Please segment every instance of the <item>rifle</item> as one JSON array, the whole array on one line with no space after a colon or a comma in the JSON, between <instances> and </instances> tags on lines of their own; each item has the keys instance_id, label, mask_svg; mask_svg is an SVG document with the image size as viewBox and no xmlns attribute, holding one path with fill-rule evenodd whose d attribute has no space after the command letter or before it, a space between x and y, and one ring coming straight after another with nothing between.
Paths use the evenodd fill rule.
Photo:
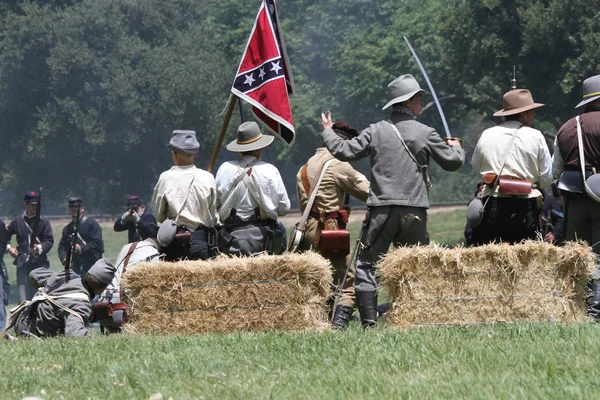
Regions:
<instances>
[{"instance_id":1,"label":"rifle","mask_svg":"<svg viewBox=\"0 0 600 400\"><path fill-rule=\"evenodd\" d=\"M39 255L34 251L38 237L41 215L42 193L42 189L40 186L37 202L36 213L33 227L31 232L30 237L29 253L28 258L35 258Z\"/></svg>"},{"instance_id":2,"label":"rifle","mask_svg":"<svg viewBox=\"0 0 600 400\"><path fill-rule=\"evenodd\" d=\"M73 223L73 232L69 236L69 245L67 249L65 261L65 282L69 282L70 278L70 269L73 256L76 246L79 227L80 220L81 204L78 204L76 219Z\"/></svg>"}]
</instances>

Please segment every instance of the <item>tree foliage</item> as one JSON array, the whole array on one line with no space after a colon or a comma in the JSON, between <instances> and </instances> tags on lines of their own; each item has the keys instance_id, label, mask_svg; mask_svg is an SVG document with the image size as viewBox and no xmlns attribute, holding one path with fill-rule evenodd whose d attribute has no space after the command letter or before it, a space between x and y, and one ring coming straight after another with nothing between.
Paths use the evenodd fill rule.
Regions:
<instances>
[{"instance_id":1,"label":"tree foliage","mask_svg":"<svg viewBox=\"0 0 600 400\"><path fill-rule=\"evenodd\" d=\"M43 185L48 198L60 204L71 193L81 194L96 211L114 212L128 192L148 198L159 173L171 164L165 147L172 129L196 129L202 148L197 164L205 168L222 121L221 113L260 1L208 0L148 0L18 1L0 1L0 137L4 150L0 170L0 187L17 193ZM278 6L298 93L291 101L298 141L290 150L279 143L264 155L280 167L292 199L296 171L320 142L319 114L330 109L336 120L344 120L359 129L388 115L380 109L386 102L386 84L401 73L413 73L424 87L425 82L402 37L408 36L428 71L442 102L453 134L464 139L468 160L481 131L497 122L490 115L501 106L502 94L509 89L513 63L517 68L519 85L531 90L535 100L548 104L538 112L535 126L549 134L574 114L584 78L599 73L600 55L595 51L600 43L596 9L590 0L394 0L331 0L323 3L312 0L280 0ZM462 201L469 198L476 180L468 164L456 175L432 169L435 184L431 193L433 201ZM441 121L434 106L428 108L420 120L443 132ZM227 138L231 140L240 117L234 116ZM229 156L223 151L220 161Z\"/></svg>"}]
</instances>

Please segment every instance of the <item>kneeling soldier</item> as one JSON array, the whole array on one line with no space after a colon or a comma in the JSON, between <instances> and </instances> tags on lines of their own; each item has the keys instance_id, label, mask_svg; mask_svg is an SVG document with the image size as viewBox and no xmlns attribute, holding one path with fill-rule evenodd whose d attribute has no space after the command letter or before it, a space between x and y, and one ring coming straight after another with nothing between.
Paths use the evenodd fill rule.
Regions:
<instances>
[{"instance_id":1,"label":"kneeling soldier","mask_svg":"<svg viewBox=\"0 0 600 400\"><path fill-rule=\"evenodd\" d=\"M283 251L282 246L284 232L277 220L278 216L286 215L290 208L290 202L278 169L273 165L260 160L262 149L273 143L274 137L261 134L257 122L244 122L238 129L238 138L226 146L229 151L240 153L238 160L229 161L221 165L216 175L219 208L218 212L220 220L224 225L219 234L219 247L222 252L235 255L252 255L266 251L271 254L279 254Z\"/></svg>"},{"instance_id":2,"label":"kneeling soldier","mask_svg":"<svg viewBox=\"0 0 600 400\"><path fill-rule=\"evenodd\" d=\"M152 208L156 215L156 219L161 224L157 237L159 242L166 252L166 261L174 261L184 259L208 259L211 255L211 250L214 246L215 236L214 232L215 220L216 189L214 177L211 173L198 168L194 164L194 160L198 153L199 147L195 131L185 130L175 130L172 135L169 145L174 166L161 174L154 190L152 202Z\"/></svg>"}]
</instances>

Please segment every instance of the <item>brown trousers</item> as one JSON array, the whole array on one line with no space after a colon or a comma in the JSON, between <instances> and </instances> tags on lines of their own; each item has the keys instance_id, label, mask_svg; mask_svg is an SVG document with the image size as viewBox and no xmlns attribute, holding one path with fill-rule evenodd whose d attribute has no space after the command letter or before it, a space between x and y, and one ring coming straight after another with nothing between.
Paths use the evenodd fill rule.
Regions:
<instances>
[{"instance_id":1,"label":"brown trousers","mask_svg":"<svg viewBox=\"0 0 600 400\"><path fill-rule=\"evenodd\" d=\"M339 305L354 307L355 305L355 294L354 285L355 267L353 264L348 272L348 273L342 292L339 303ZM341 285L347 266L348 257L340 257L330 258L326 257L331 263L333 270L333 281L337 289ZM313 249L313 244L316 233L318 222L317 220L311 217L307 222L304 239L300 246L300 250L308 250ZM327 219L326 223L330 229L337 229L338 225L337 220L333 219Z\"/></svg>"}]
</instances>

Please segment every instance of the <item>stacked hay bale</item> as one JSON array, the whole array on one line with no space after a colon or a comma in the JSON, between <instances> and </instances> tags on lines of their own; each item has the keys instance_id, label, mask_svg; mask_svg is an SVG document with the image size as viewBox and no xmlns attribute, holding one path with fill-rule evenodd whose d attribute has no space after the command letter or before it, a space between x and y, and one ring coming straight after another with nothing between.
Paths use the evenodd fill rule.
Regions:
<instances>
[{"instance_id":1,"label":"stacked hay bale","mask_svg":"<svg viewBox=\"0 0 600 400\"><path fill-rule=\"evenodd\" d=\"M332 281L330 263L316 253L304 253L279 256L262 256L247 258L220 257L209 261L194 261L146 263L138 264L131 268L124 278L123 285L128 294L124 300L130 305L128 330L133 332L162 333L228 332L238 330L300 330L305 329L322 330L328 326L325 305Z\"/></svg>"},{"instance_id":2,"label":"stacked hay bale","mask_svg":"<svg viewBox=\"0 0 600 400\"><path fill-rule=\"evenodd\" d=\"M393 250L380 262L378 271L383 289L389 292L394 302L388 318L392 325L403 328L422 325L456 325L483 323L528 321L553 321L570 322L581 321L586 318L585 309L586 285L597 260L588 245L577 243L569 243L563 247L557 247L544 242L529 241L518 245L496 244L473 248L406 247Z\"/></svg>"}]
</instances>

